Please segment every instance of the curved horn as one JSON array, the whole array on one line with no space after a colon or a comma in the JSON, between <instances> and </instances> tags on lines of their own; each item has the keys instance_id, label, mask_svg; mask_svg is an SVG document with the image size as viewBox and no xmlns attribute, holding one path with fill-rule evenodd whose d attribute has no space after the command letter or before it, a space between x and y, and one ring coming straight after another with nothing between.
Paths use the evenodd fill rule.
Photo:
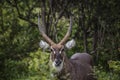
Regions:
<instances>
[{"instance_id":1,"label":"curved horn","mask_svg":"<svg viewBox=\"0 0 120 80\"><path fill-rule=\"evenodd\" d=\"M40 23L40 18L38 13L38 27L40 32L42 36L48 43L48 44L52 45L55 44L45 33L43 27Z\"/></svg>"},{"instance_id":2,"label":"curved horn","mask_svg":"<svg viewBox=\"0 0 120 80\"><path fill-rule=\"evenodd\" d=\"M65 43L68 39L71 33L72 29L72 17L70 15L70 27L69 25L68 30L65 36L64 37L64 38L58 43L62 45L65 44Z\"/></svg>"}]
</instances>

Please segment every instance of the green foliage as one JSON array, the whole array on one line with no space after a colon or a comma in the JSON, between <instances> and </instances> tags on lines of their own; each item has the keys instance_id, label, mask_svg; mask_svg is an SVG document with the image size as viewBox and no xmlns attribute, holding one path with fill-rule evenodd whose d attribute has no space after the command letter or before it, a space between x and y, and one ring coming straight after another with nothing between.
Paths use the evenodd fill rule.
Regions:
<instances>
[{"instance_id":1,"label":"green foliage","mask_svg":"<svg viewBox=\"0 0 120 80\"><path fill-rule=\"evenodd\" d=\"M5 69L3 70L5 70L3 74L5 75L3 75L5 80L11 80L15 78L20 78L22 76L26 76L27 72L28 74L28 69L26 63L27 62L21 61L16 61L8 59L8 60L5 61Z\"/></svg>"},{"instance_id":2,"label":"green foliage","mask_svg":"<svg viewBox=\"0 0 120 80\"><path fill-rule=\"evenodd\" d=\"M120 75L110 71L108 72L104 71L102 67L102 66L98 67L95 67L95 73L98 80L119 80L120 79Z\"/></svg>"},{"instance_id":3,"label":"green foliage","mask_svg":"<svg viewBox=\"0 0 120 80\"><path fill-rule=\"evenodd\" d=\"M29 71L30 72L40 72L40 75L47 75L46 71L48 71L49 73L48 68L49 64L48 66L49 60L49 53L42 52L39 50L36 52L30 53L30 57L26 59L29 59L27 60L29 67L28 65ZM25 61L26 61L26 60L25 59ZM42 76L41 77L42 79Z\"/></svg>"},{"instance_id":4,"label":"green foliage","mask_svg":"<svg viewBox=\"0 0 120 80\"><path fill-rule=\"evenodd\" d=\"M51 73L54 71L51 72L50 68L49 70L49 53L41 52L40 48L39 50L38 50L35 52L31 52L29 55L29 57L25 58L22 60L21 61L9 60L6 61L6 70L5 68L6 72L5 70L6 74L5 72L6 79L4 80L56 80L55 78L51 77ZM100 67L94 67L94 71L96 76L98 80L119 80L120 78L118 73L112 72L111 71L109 72L104 71L102 66L98 66ZM114 65L112 64L116 63L118 62L112 62L114 63L110 63L110 65Z\"/></svg>"},{"instance_id":5,"label":"green foliage","mask_svg":"<svg viewBox=\"0 0 120 80\"><path fill-rule=\"evenodd\" d=\"M107 63L109 64L109 68L112 70L113 70L114 73L119 74L120 74L120 61L113 61L111 60Z\"/></svg>"},{"instance_id":6,"label":"green foliage","mask_svg":"<svg viewBox=\"0 0 120 80\"><path fill-rule=\"evenodd\" d=\"M77 0L76 1L64 0L55 0L51 1L45 0L38 1L40 0L28 0L30 1L24 0L25 1L19 0L1 0L0 5L0 80L17 80L15 79L22 80L44 80L49 79L54 80L49 76L50 72L50 71L48 67L48 62L49 54L42 52L38 48L38 43L41 38L39 35L39 33L37 25L37 16L39 11L41 19L43 16L41 15L44 15L45 19L47 35L49 35L54 41L59 42L64 36L66 32L69 25L69 16L72 14L74 18L73 23L72 34L70 38L75 37L76 41L76 47L71 50L67 51L68 53L69 58L73 53L78 52L84 52L85 50L85 45L87 49L88 48L87 52L95 51L94 55L96 62L97 65L101 65L99 66L103 68L97 68L95 72L96 72L97 75L99 80L111 80L119 80L118 75L119 77L120 71L120 44L119 46L120 40L120 22L119 18L120 18L119 12L120 6L119 7L120 0L112 0L106 1L108 0L100 1L101 0L96 1L90 0L86 1L82 0L81 1ZM109 67L111 71L110 73L109 71ZM110 76L112 75L113 77Z\"/></svg>"},{"instance_id":7,"label":"green foliage","mask_svg":"<svg viewBox=\"0 0 120 80\"><path fill-rule=\"evenodd\" d=\"M17 61L8 59L8 60L5 61L5 73L2 74L4 74L4 78L2 79L9 80L22 80L26 79L31 80L49 80L50 78L49 63L49 53L41 52L41 50L39 50L35 52L31 52L29 55L29 57L25 58L22 60Z\"/></svg>"}]
</instances>

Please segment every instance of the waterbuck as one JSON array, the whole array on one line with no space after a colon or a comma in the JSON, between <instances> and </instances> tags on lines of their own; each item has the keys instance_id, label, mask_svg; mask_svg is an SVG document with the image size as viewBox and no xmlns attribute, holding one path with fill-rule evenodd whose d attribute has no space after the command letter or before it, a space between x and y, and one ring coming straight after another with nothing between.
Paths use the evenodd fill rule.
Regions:
<instances>
[{"instance_id":1,"label":"waterbuck","mask_svg":"<svg viewBox=\"0 0 120 80\"><path fill-rule=\"evenodd\" d=\"M72 28L72 17L70 17L70 25L66 34L62 40L58 43L57 44L50 39L45 33L43 29L43 25L40 24L40 19L38 16L38 25L40 32L42 36L46 41L47 42L43 41L40 44L40 46L43 48L47 48L49 45L50 50L51 48L50 61L53 64L51 64L55 71L54 76L55 76L59 79L57 80L95 80L94 75L93 77L92 64L92 59L91 55L90 55L86 53L75 53L69 60L64 50L66 48L70 49L71 48L74 46L75 42L73 39L70 41L66 43L66 42L68 39L68 38L70 35Z\"/></svg>"}]
</instances>

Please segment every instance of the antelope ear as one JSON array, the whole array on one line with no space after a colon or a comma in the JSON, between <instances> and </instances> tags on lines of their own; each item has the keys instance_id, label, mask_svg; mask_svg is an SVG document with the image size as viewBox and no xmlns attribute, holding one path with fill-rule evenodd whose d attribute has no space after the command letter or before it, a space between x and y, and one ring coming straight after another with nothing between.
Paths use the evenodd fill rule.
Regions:
<instances>
[{"instance_id":1,"label":"antelope ear","mask_svg":"<svg viewBox=\"0 0 120 80\"><path fill-rule=\"evenodd\" d=\"M69 41L65 44L65 47L68 49L70 49L75 46L76 43L74 39L73 39Z\"/></svg>"},{"instance_id":2,"label":"antelope ear","mask_svg":"<svg viewBox=\"0 0 120 80\"><path fill-rule=\"evenodd\" d=\"M49 44L46 42L42 40L39 42L39 46L43 49L45 50L45 49L49 48Z\"/></svg>"}]
</instances>

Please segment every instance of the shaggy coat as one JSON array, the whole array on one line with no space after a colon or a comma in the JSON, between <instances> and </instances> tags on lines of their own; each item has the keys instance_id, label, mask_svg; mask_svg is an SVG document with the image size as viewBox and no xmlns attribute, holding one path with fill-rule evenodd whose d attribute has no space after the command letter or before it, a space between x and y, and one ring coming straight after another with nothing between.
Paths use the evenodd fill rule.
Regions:
<instances>
[{"instance_id":1,"label":"shaggy coat","mask_svg":"<svg viewBox=\"0 0 120 80\"><path fill-rule=\"evenodd\" d=\"M58 73L56 73L58 79L61 80L96 80L94 77L92 69L92 58L89 54L85 53L78 53L74 54L69 60L66 55L64 55L65 57L63 69Z\"/></svg>"}]
</instances>

